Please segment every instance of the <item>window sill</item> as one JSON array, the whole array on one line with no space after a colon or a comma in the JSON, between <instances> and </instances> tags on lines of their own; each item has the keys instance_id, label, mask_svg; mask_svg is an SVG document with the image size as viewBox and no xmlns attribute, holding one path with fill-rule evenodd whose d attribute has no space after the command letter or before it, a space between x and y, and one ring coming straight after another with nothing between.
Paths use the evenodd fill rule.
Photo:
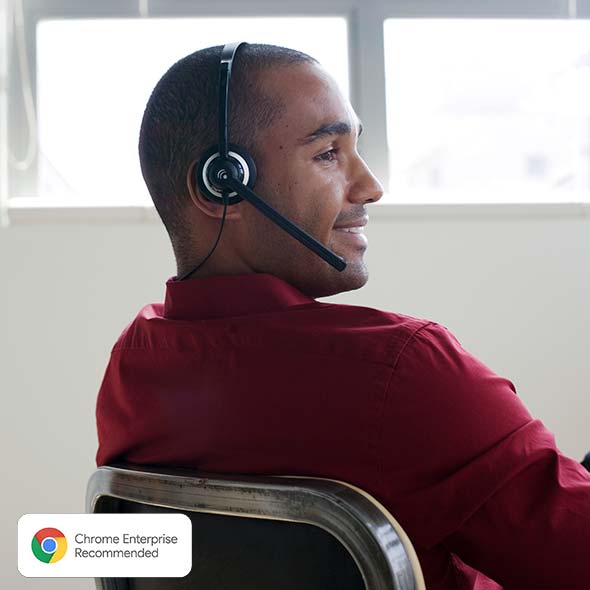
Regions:
<instances>
[{"instance_id":1,"label":"window sill","mask_svg":"<svg viewBox=\"0 0 590 590\"><path fill-rule=\"evenodd\" d=\"M478 220L526 218L568 218L573 219L590 218L590 202L548 203L497 203L467 204L406 204L380 203L369 207L369 217L375 221L396 221L415 218L420 219L474 219ZM13 199L8 209L8 214L11 226L27 223L160 223L159 217L154 207L150 205L67 205L40 201L36 199Z\"/></svg>"}]
</instances>

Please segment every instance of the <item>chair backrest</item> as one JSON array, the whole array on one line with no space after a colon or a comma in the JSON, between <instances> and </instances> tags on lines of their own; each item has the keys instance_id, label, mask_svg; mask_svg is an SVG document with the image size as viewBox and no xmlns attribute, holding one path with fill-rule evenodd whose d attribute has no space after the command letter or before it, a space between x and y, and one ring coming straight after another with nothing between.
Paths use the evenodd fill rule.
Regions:
<instances>
[{"instance_id":1,"label":"chair backrest","mask_svg":"<svg viewBox=\"0 0 590 590\"><path fill-rule=\"evenodd\" d=\"M89 480L86 501L86 512L182 512L191 518L193 533L193 564L191 573L184 578L96 579L99 590L411 590L425 590L424 581L415 551L403 530L387 510L366 492L345 482L322 478L294 476L255 476L196 473L188 470L150 468L128 465L100 467Z\"/></svg>"}]
</instances>

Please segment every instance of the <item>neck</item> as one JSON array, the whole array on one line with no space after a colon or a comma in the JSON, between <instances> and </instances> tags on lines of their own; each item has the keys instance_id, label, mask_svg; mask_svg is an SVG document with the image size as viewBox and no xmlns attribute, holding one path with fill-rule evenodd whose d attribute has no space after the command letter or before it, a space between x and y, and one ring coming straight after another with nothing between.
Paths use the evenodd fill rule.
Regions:
<instances>
[{"instance_id":1,"label":"neck","mask_svg":"<svg viewBox=\"0 0 590 590\"><path fill-rule=\"evenodd\" d=\"M186 280L224 275L248 274L258 272L243 262L238 262L230 260L221 253L216 251L202 266L193 272L192 270L203 262L204 256L180 262L177 262L177 276L182 278L185 274L190 273Z\"/></svg>"}]
</instances>

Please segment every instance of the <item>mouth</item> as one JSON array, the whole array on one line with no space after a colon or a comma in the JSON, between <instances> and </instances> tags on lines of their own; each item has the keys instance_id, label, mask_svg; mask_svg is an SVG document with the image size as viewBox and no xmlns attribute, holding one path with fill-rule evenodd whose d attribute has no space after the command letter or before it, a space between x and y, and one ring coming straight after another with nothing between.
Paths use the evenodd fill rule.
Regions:
<instances>
[{"instance_id":1,"label":"mouth","mask_svg":"<svg viewBox=\"0 0 590 590\"><path fill-rule=\"evenodd\" d=\"M367 247L368 243L368 239L364 233L364 225L356 225L356 226L333 228L333 231L339 235L339 241L346 242L352 245L363 249Z\"/></svg>"},{"instance_id":2,"label":"mouth","mask_svg":"<svg viewBox=\"0 0 590 590\"><path fill-rule=\"evenodd\" d=\"M359 234L364 233L364 227L362 226L351 226L353 227L348 227L334 228L335 231L339 231L343 232Z\"/></svg>"},{"instance_id":3,"label":"mouth","mask_svg":"<svg viewBox=\"0 0 590 590\"><path fill-rule=\"evenodd\" d=\"M363 227L367 225L369 219L368 215L364 215L364 216L339 225L334 225L333 228L335 230L342 231L346 231L354 233L360 233L363 231Z\"/></svg>"}]
</instances>

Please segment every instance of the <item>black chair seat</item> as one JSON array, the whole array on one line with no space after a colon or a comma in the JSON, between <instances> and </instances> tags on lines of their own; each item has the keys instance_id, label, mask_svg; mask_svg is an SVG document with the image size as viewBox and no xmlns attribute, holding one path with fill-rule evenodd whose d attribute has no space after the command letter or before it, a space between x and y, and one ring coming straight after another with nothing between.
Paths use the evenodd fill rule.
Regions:
<instances>
[{"instance_id":1,"label":"black chair seat","mask_svg":"<svg viewBox=\"0 0 590 590\"><path fill-rule=\"evenodd\" d=\"M191 572L184 578L137 578L119 582L120 589L137 590L343 590L365 590L365 585L360 572L349 552L333 535L318 527L311 524L183 511L192 521L192 546L193 564ZM175 510L120 500L101 507L98 511L124 513L179 513Z\"/></svg>"}]
</instances>

